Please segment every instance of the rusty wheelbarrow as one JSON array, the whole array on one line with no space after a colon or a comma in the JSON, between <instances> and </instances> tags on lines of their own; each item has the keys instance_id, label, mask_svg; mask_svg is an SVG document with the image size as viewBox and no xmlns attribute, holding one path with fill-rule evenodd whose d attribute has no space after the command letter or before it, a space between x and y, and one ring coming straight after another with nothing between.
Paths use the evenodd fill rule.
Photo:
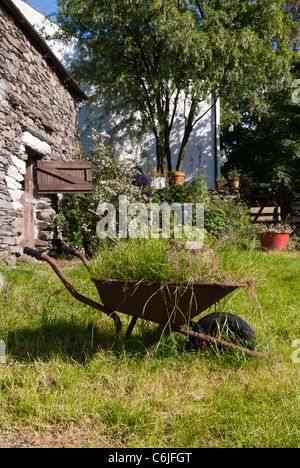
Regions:
<instances>
[{"instance_id":1,"label":"rusty wheelbarrow","mask_svg":"<svg viewBox=\"0 0 300 468\"><path fill-rule=\"evenodd\" d=\"M156 348L163 334L177 332L186 335L194 346L202 349L210 344L229 349L242 351L246 354L261 357L266 357L265 353L258 352L253 350L256 343L256 337L250 326L242 319L235 315L216 312L205 316L197 322L191 320L215 304L220 304L220 300L238 288L246 287L246 284L188 283L179 284L172 282L162 284L157 282L139 281L126 281L102 279L92 279L98 291L102 304L94 301L78 293L52 258L33 249L25 247L24 254L48 262L67 289L75 299L96 309L112 318L115 322L117 339L122 328L121 320L117 312L123 313L132 317L126 332L126 339L129 338L138 318L162 325L163 329L158 338L147 351L145 357L150 356ZM238 344L218 339L214 335L219 328L225 326L238 340ZM82 253L63 245L62 250L80 258L88 270L91 271L91 265Z\"/></svg>"}]
</instances>

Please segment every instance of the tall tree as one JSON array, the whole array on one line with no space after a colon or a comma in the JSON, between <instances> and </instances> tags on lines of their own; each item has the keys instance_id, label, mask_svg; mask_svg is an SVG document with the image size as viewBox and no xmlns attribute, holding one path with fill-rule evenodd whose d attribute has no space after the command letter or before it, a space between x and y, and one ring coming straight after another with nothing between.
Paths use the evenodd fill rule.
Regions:
<instances>
[{"instance_id":1,"label":"tall tree","mask_svg":"<svg viewBox=\"0 0 300 468\"><path fill-rule=\"evenodd\" d=\"M241 117L234 130L228 129L228 125L224 125L222 131L222 144L226 154L227 162L224 168L225 173L234 167L238 168L243 178L248 178L256 182L278 182L283 178L290 187L300 171L300 98L299 94L300 62L299 50L300 40L300 15L299 0L284 0L282 7L293 23L288 36L293 54L291 64L292 87L288 81L280 90L266 88L263 92L262 98L265 104L264 112L259 115L252 111L250 101L245 105Z\"/></svg>"},{"instance_id":2,"label":"tall tree","mask_svg":"<svg viewBox=\"0 0 300 468\"><path fill-rule=\"evenodd\" d=\"M91 84L94 90L93 101L101 100L105 105L106 112L121 115L124 126L135 125L141 134L151 129L156 142L157 168L162 173L167 159L168 170L172 169L171 139L175 120L180 119L185 126L177 159L176 170L181 169L188 141L196 124L202 116L202 103L211 96L215 98L226 96L227 102L235 104L226 107L228 116L237 116L244 103L251 101L253 109L261 109L264 103L260 91L270 85L279 86L289 75L290 50L288 37L291 29L289 18L281 7L283 0L119 0L58 0L59 12L57 19L63 31L62 37L68 41L72 37L76 38L79 55L73 64L73 71L79 81Z\"/></svg>"}]
</instances>

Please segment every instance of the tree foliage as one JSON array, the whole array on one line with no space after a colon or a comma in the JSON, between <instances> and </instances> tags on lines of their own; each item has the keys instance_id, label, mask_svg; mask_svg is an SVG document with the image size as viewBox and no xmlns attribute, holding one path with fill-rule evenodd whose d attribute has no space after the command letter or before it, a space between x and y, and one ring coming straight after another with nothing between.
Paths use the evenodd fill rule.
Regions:
<instances>
[{"instance_id":1,"label":"tree foliage","mask_svg":"<svg viewBox=\"0 0 300 468\"><path fill-rule=\"evenodd\" d=\"M300 87L299 81L300 73L299 39L300 33L300 12L298 0L284 0L283 8L293 21L289 36L290 48L294 51L291 64L292 87L288 81L280 90L269 88L264 89L262 97L265 104L265 111L260 115L256 115L251 108L251 103L247 103L242 112L242 116L232 132L224 125L222 135L223 149L226 155L227 162L224 168L225 175L233 167L237 168L244 179L248 178L255 182L279 182L282 178L291 187L300 170L300 99L299 95Z\"/></svg>"},{"instance_id":2,"label":"tree foliage","mask_svg":"<svg viewBox=\"0 0 300 468\"><path fill-rule=\"evenodd\" d=\"M300 169L300 106L291 101L291 89L278 92L269 92L265 98L269 108L260 119L246 107L242 118L231 133L226 127L222 133L222 140L227 160L224 169L225 174L233 167L237 168L244 179L249 179L255 182L278 182L283 178L288 186L292 185Z\"/></svg>"},{"instance_id":3,"label":"tree foliage","mask_svg":"<svg viewBox=\"0 0 300 468\"><path fill-rule=\"evenodd\" d=\"M109 0L59 0L58 22L63 31L64 40L76 37L79 55L73 64L73 71L77 79L93 86L93 102L101 101L105 106L105 112L118 114L127 128L135 126L141 134L147 131L152 131L156 142L157 170L163 172L167 160L168 170L172 170L171 138L175 120L180 118L185 128L177 158L176 170L181 169L188 140L196 124L202 116L201 109L203 102L209 98L226 97L226 113L228 121L240 116L239 111L245 102L251 102L251 109L261 112L264 106L264 100L260 91L270 86L281 86L283 78L288 79L291 52L289 40L291 21L282 7L282 0L259 0L255 1L235 0ZM179 102L184 102L184 111L179 109Z\"/></svg>"}]
</instances>

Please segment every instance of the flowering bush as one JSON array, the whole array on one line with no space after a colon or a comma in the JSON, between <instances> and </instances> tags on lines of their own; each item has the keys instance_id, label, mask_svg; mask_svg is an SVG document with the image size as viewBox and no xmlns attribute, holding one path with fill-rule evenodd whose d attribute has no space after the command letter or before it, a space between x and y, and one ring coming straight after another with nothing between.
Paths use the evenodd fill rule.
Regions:
<instances>
[{"instance_id":1,"label":"flowering bush","mask_svg":"<svg viewBox=\"0 0 300 468\"><path fill-rule=\"evenodd\" d=\"M268 225L260 223L254 225L254 227L258 232L262 234L268 233L272 233L281 234L279 233L286 234L290 234L294 231L293 230L288 224L272 224Z\"/></svg>"},{"instance_id":2,"label":"flowering bush","mask_svg":"<svg viewBox=\"0 0 300 468\"><path fill-rule=\"evenodd\" d=\"M65 243L76 249L91 255L97 250L98 240L96 233L96 227L100 217L96 213L97 208L100 203L112 203L118 210L119 195L126 195L129 204L137 202L149 202L149 194L145 184L147 181L138 177L142 173L135 159L123 159L120 153L114 154L110 146L105 144L105 140L110 136L104 132L101 133L94 130L91 138L94 142L94 146L89 156L89 160L92 164L93 174L93 194L78 194L66 195L58 201L58 212L53 218L53 226L56 232L54 240L54 246L59 248L59 244Z\"/></svg>"},{"instance_id":3,"label":"flowering bush","mask_svg":"<svg viewBox=\"0 0 300 468\"><path fill-rule=\"evenodd\" d=\"M100 133L94 129L91 137L94 143L94 146L89 158L92 163L94 178L93 176L94 191L94 195L99 203L112 203L117 205L119 195L127 195L128 203L141 202L147 202L149 197L141 188L144 184L133 183L139 176L143 175L136 159L132 158L122 158L120 153L114 154L110 146L105 144L105 139L110 137L104 132Z\"/></svg>"},{"instance_id":4,"label":"flowering bush","mask_svg":"<svg viewBox=\"0 0 300 468\"><path fill-rule=\"evenodd\" d=\"M138 174L134 176L132 183L137 186L141 188L143 194L150 198L152 197L153 193L150 189L152 186L152 178L148 175L142 175Z\"/></svg>"}]
</instances>

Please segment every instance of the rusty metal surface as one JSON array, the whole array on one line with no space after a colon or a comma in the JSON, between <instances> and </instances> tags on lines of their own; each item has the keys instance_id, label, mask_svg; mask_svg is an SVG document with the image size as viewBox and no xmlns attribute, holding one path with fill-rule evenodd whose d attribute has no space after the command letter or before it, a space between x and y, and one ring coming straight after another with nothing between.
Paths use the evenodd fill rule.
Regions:
<instances>
[{"instance_id":1,"label":"rusty metal surface","mask_svg":"<svg viewBox=\"0 0 300 468\"><path fill-rule=\"evenodd\" d=\"M187 336L193 336L198 338L206 342L206 343L215 345L219 347L223 347L227 349L238 351L242 352L248 355L259 357L266 358L268 357L266 352L260 352L251 350L222 340L197 332L188 329L182 328L175 328L175 327L171 329L174 332L178 332Z\"/></svg>"},{"instance_id":2,"label":"rusty metal surface","mask_svg":"<svg viewBox=\"0 0 300 468\"><path fill-rule=\"evenodd\" d=\"M152 283L146 282L110 280L92 279L96 286L101 299L105 307L112 310L121 312L131 316L140 318L160 324L164 325L168 323L174 327L180 326L187 323L193 318L219 301L234 290L240 287L245 287L245 284L231 284L203 283L183 284L179 286L175 283L166 283L163 288L160 283Z\"/></svg>"}]
</instances>

